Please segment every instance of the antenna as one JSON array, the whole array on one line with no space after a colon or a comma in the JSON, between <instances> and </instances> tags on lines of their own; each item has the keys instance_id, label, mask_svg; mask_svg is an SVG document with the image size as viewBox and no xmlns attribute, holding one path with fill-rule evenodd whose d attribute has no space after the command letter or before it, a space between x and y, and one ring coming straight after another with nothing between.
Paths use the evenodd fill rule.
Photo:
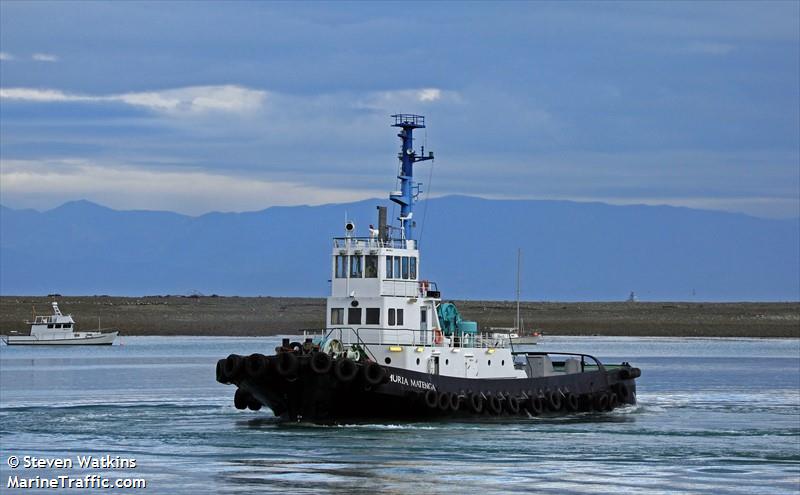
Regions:
<instances>
[{"instance_id":1,"label":"antenna","mask_svg":"<svg viewBox=\"0 0 800 495\"><path fill-rule=\"evenodd\" d=\"M413 167L414 163L433 159L433 153L429 151L426 157L422 152L418 157L413 148L413 129L425 128L425 116L410 114L396 114L391 116L394 120L393 127L398 127L402 129L398 134L402 141L402 146L398 157L401 163L400 172L398 176L401 190L390 192L390 200L402 206L398 219L401 225L402 233L401 239L412 239L411 231L414 224L411 220L413 213L413 204L415 200L415 184L413 180Z\"/></svg>"}]
</instances>

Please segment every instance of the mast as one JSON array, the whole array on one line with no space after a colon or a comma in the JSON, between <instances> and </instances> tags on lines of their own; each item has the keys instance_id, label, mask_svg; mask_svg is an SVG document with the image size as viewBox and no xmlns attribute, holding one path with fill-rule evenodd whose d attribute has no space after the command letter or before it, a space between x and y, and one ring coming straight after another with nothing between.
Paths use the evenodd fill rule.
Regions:
<instances>
[{"instance_id":1,"label":"mast","mask_svg":"<svg viewBox=\"0 0 800 495\"><path fill-rule=\"evenodd\" d=\"M413 211L413 205L420 192L419 185L413 182L413 167L414 163L433 159L433 153L429 152L427 156L424 155L424 146L418 157L413 148L413 129L425 128L425 116L410 114L397 114L391 116L394 120L393 127L398 127L402 129L398 135L402 141L401 151L398 157L401 163L399 177L401 190L390 192L390 200L401 205L401 210L399 219L401 228L402 239L412 239L411 235Z\"/></svg>"},{"instance_id":2,"label":"mast","mask_svg":"<svg viewBox=\"0 0 800 495\"><path fill-rule=\"evenodd\" d=\"M520 314L520 275L521 253L521 248L518 248L517 259L516 287L516 316L515 325L517 332L521 332L520 323L521 325Z\"/></svg>"}]
</instances>

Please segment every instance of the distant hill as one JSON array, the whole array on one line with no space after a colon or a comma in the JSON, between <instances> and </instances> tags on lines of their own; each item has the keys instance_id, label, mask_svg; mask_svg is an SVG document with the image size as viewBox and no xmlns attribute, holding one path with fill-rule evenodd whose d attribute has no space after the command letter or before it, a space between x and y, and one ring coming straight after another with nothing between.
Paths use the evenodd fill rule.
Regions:
<instances>
[{"instance_id":1,"label":"distant hill","mask_svg":"<svg viewBox=\"0 0 800 495\"><path fill-rule=\"evenodd\" d=\"M495 200L450 196L419 204L416 212L422 252L421 274L438 283L444 297L463 299L514 299L516 247L523 249L522 298L528 300L624 300L632 290L643 300L800 300L800 220L769 220L737 214L674 207L626 206L561 201ZM150 295L193 293L231 295L322 296L328 292L330 237L342 235L345 216L355 220L361 235L365 235L368 224L375 223L376 205L388 202L371 199L355 203L317 206L277 207L247 213L212 213L197 217L154 211L117 211L85 201L70 202L47 212L0 207L0 294L72 294Z\"/></svg>"}]
</instances>

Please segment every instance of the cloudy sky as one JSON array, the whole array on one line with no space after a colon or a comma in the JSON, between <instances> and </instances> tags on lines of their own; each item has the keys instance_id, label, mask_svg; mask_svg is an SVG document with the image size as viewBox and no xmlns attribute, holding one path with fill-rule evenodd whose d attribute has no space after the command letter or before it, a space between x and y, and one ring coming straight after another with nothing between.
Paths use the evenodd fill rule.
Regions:
<instances>
[{"instance_id":1,"label":"cloudy sky","mask_svg":"<svg viewBox=\"0 0 800 495\"><path fill-rule=\"evenodd\" d=\"M466 194L492 198L521 198L661 204L725 210L779 218L800 216L800 2L472 3L365 3L17 2L0 2L0 204L45 209L82 197L118 209L163 209L192 214L262 209L274 205L315 204L385 196L394 186L398 140L389 125L389 114L401 112L426 114L429 126L416 142L437 154L432 170L423 164L418 175L434 195Z\"/></svg>"}]
</instances>

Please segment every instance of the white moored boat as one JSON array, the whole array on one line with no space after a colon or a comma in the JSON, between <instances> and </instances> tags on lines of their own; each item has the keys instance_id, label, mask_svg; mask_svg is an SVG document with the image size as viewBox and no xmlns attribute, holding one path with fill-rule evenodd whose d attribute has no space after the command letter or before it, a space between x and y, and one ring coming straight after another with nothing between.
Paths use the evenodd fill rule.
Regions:
<instances>
[{"instance_id":1,"label":"white moored boat","mask_svg":"<svg viewBox=\"0 0 800 495\"><path fill-rule=\"evenodd\" d=\"M118 331L114 330L106 332L98 331L77 332L75 322L71 315L63 315L59 309L57 302L52 302L53 314L46 316L35 316L32 321L25 322L30 325L30 333L25 335L14 332L4 337L3 341L8 345L111 345L118 335Z\"/></svg>"}]
</instances>

